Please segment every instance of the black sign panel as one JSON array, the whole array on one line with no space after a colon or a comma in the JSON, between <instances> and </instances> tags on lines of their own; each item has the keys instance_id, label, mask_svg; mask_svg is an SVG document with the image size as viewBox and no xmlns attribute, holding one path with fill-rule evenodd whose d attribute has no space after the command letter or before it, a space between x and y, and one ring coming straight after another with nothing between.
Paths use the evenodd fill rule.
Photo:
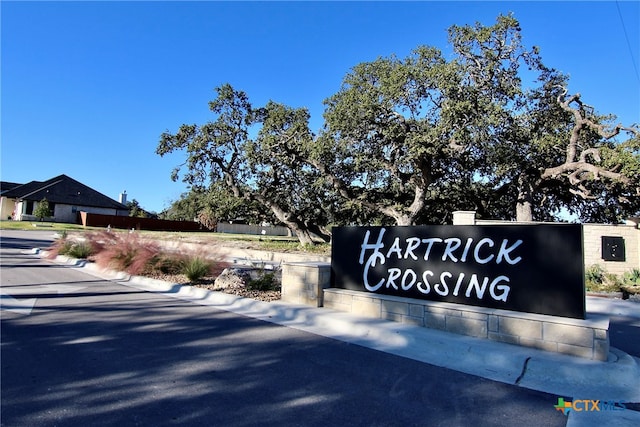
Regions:
<instances>
[{"instance_id":1,"label":"black sign panel","mask_svg":"<svg viewBox=\"0 0 640 427\"><path fill-rule=\"evenodd\" d=\"M332 287L406 297L584 319L585 311L584 270L582 240L582 226L574 224L534 225L375 227L337 227L332 229Z\"/></svg>"}]
</instances>

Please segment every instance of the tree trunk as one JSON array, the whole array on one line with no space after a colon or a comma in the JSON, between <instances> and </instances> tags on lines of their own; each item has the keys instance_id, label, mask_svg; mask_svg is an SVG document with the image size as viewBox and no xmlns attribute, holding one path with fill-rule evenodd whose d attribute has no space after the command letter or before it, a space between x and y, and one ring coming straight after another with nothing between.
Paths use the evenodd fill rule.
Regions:
<instances>
[{"instance_id":1,"label":"tree trunk","mask_svg":"<svg viewBox=\"0 0 640 427\"><path fill-rule=\"evenodd\" d=\"M286 226L295 232L298 239L301 245L306 246L310 246L315 244L312 237L310 233L306 228L302 228L295 223L290 223L293 225L288 225Z\"/></svg>"},{"instance_id":2,"label":"tree trunk","mask_svg":"<svg viewBox=\"0 0 640 427\"><path fill-rule=\"evenodd\" d=\"M414 221L413 220L410 216L406 215L399 215L394 217L397 226L409 226L414 225Z\"/></svg>"},{"instance_id":3,"label":"tree trunk","mask_svg":"<svg viewBox=\"0 0 640 427\"><path fill-rule=\"evenodd\" d=\"M518 196L516 204L516 221L523 222L529 222L533 221L533 186L526 175L522 173L518 179Z\"/></svg>"},{"instance_id":4,"label":"tree trunk","mask_svg":"<svg viewBox=\"0 0 640 427\"><path fill-rule=\"evenodd\" d=\"M516 207L516 221L521 222L529 222L533 221L533 213L532 206L531 202L523 200L522 202L519 197Z\"/></svg>"},{"instance_id":5,"label":"tree trunk","mask_svg":"<svg viewBox=\"0 0 640 427\"><path fill-rule=\"evenodd\" d=\"M249 192L245 192L238 186L233 178L229 173L225 177L226 182L232 190L236 197L243 197L248 200L254 200L271 210L275 217L296 234L299 241L303 246L308 245L314 245L315 243L308 228L306 227L304 223L297 218L296 219L292 213L286 211L262 195Z\"/></svg>"},{"instance_id":6,"label":"tree trunk","mask_svg":"<svg viewBox=\"0 0 640 427\"><path fill-rule=\"evenodd\" d=\"M331 240L331 233L323 227L318 226L317 224L313 224L305 223L305 226L309 232L315 235L323 240L324 242L329 243Z\"/></svg>"},{"instance_id":7,"label":"tree trunk","mask_svg":"<svg viewBox=\"0 0 640 427\"><path fill-rule=\"evenodd\" d=\"M279 206L273 203L269 200L259 195L253 195L254 199L270 209L277 219L283 223L284 225L295 233L302 246L310 245L314 245L315 243L309 230L302 221L301 221L290 212L285 211Z\"/></svg>"}]
</instances>

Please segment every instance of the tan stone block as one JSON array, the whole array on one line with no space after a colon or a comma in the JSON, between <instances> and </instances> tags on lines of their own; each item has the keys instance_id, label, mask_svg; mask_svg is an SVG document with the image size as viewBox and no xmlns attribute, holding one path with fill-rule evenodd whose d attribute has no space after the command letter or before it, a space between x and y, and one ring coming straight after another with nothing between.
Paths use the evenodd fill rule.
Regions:
<instances>
[{"instance_id":1,"label":"tan stone block","mask_svg":"<svg viewBox=\"0 0 640 427\"><path fill-rule=\"evenodd\" d=\"M380 303L380 298L378 298L373 294L366 293L362 292L363 293L353 293L351 294L354 302L373 303L381 304ZM374 296L369 296L369 295L373 295Z\"/></svg>"},{"instance_id":2,"label":"tan stone block","mask_svg":"<svg viewBox=\"0 0 640 427\"><path fill-rule=\"evenodd\" d=\"M446 330L446 323L445 316L441 314L437 314L425 313L424 318L424 326L429 328L442 330Z\"/></svg>"},{"instance_id":3,"label":"tan stone block","mask_svg":"<svg viewBox=\"0 0 640 427\"><path fill-rule=\"evenodd\" d=\"M409 315L409 304L406 302L389 301L381 300L382 307L382 311L396 314L405 315Z\"/></svg>"},{"instance_id":4,"label":"tan stone block","mask_svg":"<svg viewBox=\"0 0 640 427\"><path fill-rule=\"evenodd\" d=\"M411 324L411 325L420 326L424 326L424 320L422 317L404 316L403 315L402 322L402 323Z\"/></svg>"},{"instance_id":5,"label":"tan stone block","mask_svg":"<svg viewBox=\"0 0 640 427\"><path fill-rule=\"evenodd\" d=\"M351 313L351 305L347 304L343 304L336 301L326 301L325 299L323 306L328 309L345 312L350 313Z\"/></svg>"},{"instance_id":6,"label":"tan stone block","mask_svg":"<svg viewBox=\"0 0 640 427\"><path fill-rule=\"evenodd\" d=\"M546 341L551 341L576 346L592 348L593 345L594 335L593 329L571 325L556 323L543 322L543 339Z\"/></svg>"},{"instance_id":7,"label":"tan stone block","mask_svg":"<svg viewBox=\"0 0 640 427\"><path fill-rule=\"evenodd\" d=\"M462 317L468 318L485 321L485 323L488 319L488 315L486 313L482 313L474 311L461 310Z\"/></svg>"},{"instance_id":8,"label":"tan stone block","mask_svg":"<svg viewBox=\"0 0 640 427\"><path fill-rule=\"evenodd\" d=\"M325 302L329 301L333 302L338 301L341 299L341 295L327 290L326 289L324 293L324 297L323 297Z\"/></svg>"},{"instance_id":9,"label":"tan stone block","mask_svg":"<svg viewBox=\"0 0 640 427\"><path fill-rule=\"evenodd\" d=\"M595 329L594 332L595 336L594 334L595 339L600 340L608 340L609 338L609 331L604 329Z\"/></svg>"},{"instance_id":10,"label":"tan stone block","mask_svg":"<svg viewBox=\"0 0 640 427\"><path fill-rule=\"evenodd\" d=\"M519 343L519 337L511 335L503 334L492 332L488 332L488 338L494 341L497 341L510 344L518 345Z\"/></svg>"},{"instance_id":11,"label":"tan stone block","mask_svg":"<svg viewBox=\"0 0 640 427\"><path fill-rule=\"evenodd\" d=\"M424 305L418 304L409 304L409 315L413 317L423 318L425 312Z\"/></svg>"},{"instance_id":12,"label":"tan stone block","mask_svg":"<svg viewBox=\"0 0 640 427\"><path fill-rule=\"evenodd\" d=\"M588 347L572 345L568 344L558 343L557 346L557 352L570 355L586 358L593 358L593 347Z\"/></svg>"},{"instance_id":13,"label":"tan stone block","mask_svg":"<svg viewBox=\"0 0 640 427\"><path fill-rule=\"evenodd\" d=\"M593 357L595 360L604 361L608 360L608 356L610 349L610 344L608 339L604 340L597 339L594 340Z\"/></svg>"},{"instance_id":14,"label":"tan stone block","mask_svg":"<svg viewBox=\"0 0 640 427\"><path fill-rule=\"evenodd\" d=\"M556 352L557 350L557 342L552 342L540 340L526 338L520 337L520 345L523 346L549 351Z\"/></svg>"},{"instance_id":15,"label":"tan stone block","mask_svg":"<svg viewBox=\"0 0 640 427\"><path fill-rule=\"evenodd\" d=\"M531 339L543 339L542 330L542 325L539 321L509 317L499 316L498 325L499 323L498 329L499 333L510 335L514 335Z\"/></svg>"},{"instance_id":16,"label":"tan stone block","mask_svg":"<svg viewBox=\"0 0 640 427\"><path fill-rule=\"evenodd\" d=\"M499 328L499 325L498 316L494 315L490 315L488 318L488 331L493 332L498 332Z\"/></svg>"},{"instance_id":17,"label":"tan stone block","mask_svg":"<svg viewBox=\"0 0 640 427\"><path fill-rule=\"evenodd\" d=\"M488 337L487 322L479 320L466 318L455 316L446 316L446 330L450 332L455 333L477 337Z\"/></svg>"},{"instance_id":18,"label":"tan stone block","mask_svg":"<svg viewBox=\"0 0 640 427\"><path fill-rule=\"evenodd\" d=\"M428 305L426 306L425 307L425 313L435 314L449 316L456 316L461 317L462 314L459 310L433 306L432 305Z\"/></svg>"},{"instance_id":19,"label":"tan stone block","mask_svg":"<svg viewBox=\"0 0 640 427\"><path fill-rule=\"evenodd\" d=\"M373 301L369 298L370 299L362 298L358 298L356 297L353 299L351 311L354 314L360 315L368 317L381 318L381 306L380 301Z\"/></svg>"},{"instance_id":20,"label":"tan stone block","mask_svg":"<svg viewBox=\"0 0 640 427\"><path fill-rule=\"evenodd\" d=\"M404 315L403 317L402 315L395 313L383 311L381 315L383 319L400 323L402 323Z\"/></svg>"}]
</instances>

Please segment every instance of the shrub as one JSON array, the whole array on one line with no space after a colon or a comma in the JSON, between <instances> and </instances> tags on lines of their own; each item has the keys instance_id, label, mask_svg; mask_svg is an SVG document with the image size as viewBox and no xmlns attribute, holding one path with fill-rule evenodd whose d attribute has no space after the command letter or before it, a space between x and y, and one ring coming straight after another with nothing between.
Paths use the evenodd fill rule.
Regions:
<instances>
[{"instance_id":1,"label":"shrub","mask_svg":"<svg viewBox=\"0 0 640 427\"><path fill-rule=\"evenodd\" d=\"M629 294L640 294L640 269L636 269L626 272L623 276L621 288L624 293L623 297L628 297Z\"/></svg>"},{"instance_id":2,"label":"shrub","mask_svg":"<svg viewBox=\"0 0 640 427\"><path fill-rule=\"evenodd\" d=\"M150 265L149 271L153 273L169 274L171 275L182 274L183 269L185 261L185 257L181 255L170 255L163 253L161 253L156 256L150 260Z\"/></svg>"},{"instance_id":3,"label":"shrub","mask_svg":"<svg viewBox=\"0 0 640 427\"><path fill-rule=\"evenodd\" d=\"M38 202L33 212L34 215L39 218L40 221L43 221L45 217L51 217L53 214L50 208L49 202L48 202L46 198L44 198L39 202Z\"/></svg>"},{"instance_id":4,"label":"shrub","mask_svg":"<svg viewBox=\"0 0 640 427\"><path fill-rule=\"evenodd\" d=\"M246 286L249 290L266 291L270 291L279 290L280 285L276 277L276 271L266 271L263 269L261 269L258 274L257 278L249 280Z\"/></svg>"},{"instance_id":5,"label":"shrub","mask_svg":"<svg viewBox=\"0 0 640 427\"><path fill-rule=\"evenodd\" d=\"M92 247L87 241L76 241L68 239L66 235L57 239L54 243L48 250L49 251L48 258L52 259L59 255L65 255L74 258L85 259L90 257L94 252Z\"/></svg>"},{"instance_id":6,"label":"shrub","mask_svg":"<svg viewBox=\"0 0 640 427\"><path fill-rule=\"evenodd\" d=\"M636 268L627 272L623 275L623 279L625 283L625 285L640 285L640 269Z\"/></svg>"},{"instance_id":7,"label":"shrub","mask_svg":"<svg viewBox=\"0 0 640 427\"><path fill-rule=\"evenodd\" d=\"M597 286L601 285L604 279L604 275L605 271L599 264L594 264L587 268L585 272L585 280L587 287L592 286Z\"/></svg>"},{"instance_id":8,"label":"shrub","mask_svg":"<svg viewBox=\"0 0 640 427\"><path fill-rule=\"evenodd\" d=\"M598 292L621 292L622 281L620 277L614 274L608 273L600 265L596 264L586 269L585 274L585 287L587 291Z\"/></svg>"},{"instance_id":9,"label":"shrub","mask_svg":"<svg viewBox=\"0 0 640 427\"><path fill-rule=\"evenodd\" d=\"M86 242L75 242L67 249L65 254L72 258L85 259L89 258L92 254L92 249L91 245Z\"/></svg>"},{"instance_id":10,"label":"shrub","mask_svg":"<svg viewBox=\"0 0 640 427\"><path fill-rule=\"evenodd\" d=\"M65 239L66 240L61 240L55 245L56 251L56 255L67 255L70 251L73 245L73 242Z\"/></svg>"},{"instance_id":11,"label":"shrub","mask_svg":"<svg viewBox=\"0 0 640 427\"><path fill-rule=\"evenodd\" d=\"M203 258L197 257L189 258L184 262L183 269L183 274L185 274L190 281L194 282L199 280L209 274L211 269L211 263Z\"/></svg>"}]
</instances>

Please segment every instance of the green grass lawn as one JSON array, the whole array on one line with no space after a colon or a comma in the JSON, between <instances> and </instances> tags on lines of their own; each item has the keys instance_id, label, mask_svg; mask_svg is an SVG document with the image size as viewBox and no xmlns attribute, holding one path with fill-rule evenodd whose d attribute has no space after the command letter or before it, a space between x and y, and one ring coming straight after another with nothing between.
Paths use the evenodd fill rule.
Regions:
<instances>
[{"instance_id":1,"label":"green grass lawn","mask_svg":"<svg viewBox=\"0 0 640 427\"><path fill-rule=\"evenodd\" d=\"M90 229L95 230L95 228L90 227L86 228L78 224L57 223L51 222L14 221L8 220L0 220L0 230L38 230L42 229L47 230L61 231L65 230L69 231L74 230L81 230L81 231Z\"/></svg>"},{"instance_id":2,"label":"green grass lawn","mask_svg":"<svg viewBox=\"0 0 640 427\"><path fill-rule=\"evenodd\" d=\"M166 240L177 239L187 242L222 242L227 241L246 242L247 246L255 249L278 252L304 252L330 255L330 244L321 244L306 248L301 248L297 238L284 236L270 236L208 232L183 232L151 231L141 230L141 234L155 239ZM74 232L104 231L105 227L85 227L79 224L73 224L49 222L20 221L2 220L0 224L0 230L44 230ZM112 229L116 232L127 232L127 230Z\"/></svg>"}]
</instances>

